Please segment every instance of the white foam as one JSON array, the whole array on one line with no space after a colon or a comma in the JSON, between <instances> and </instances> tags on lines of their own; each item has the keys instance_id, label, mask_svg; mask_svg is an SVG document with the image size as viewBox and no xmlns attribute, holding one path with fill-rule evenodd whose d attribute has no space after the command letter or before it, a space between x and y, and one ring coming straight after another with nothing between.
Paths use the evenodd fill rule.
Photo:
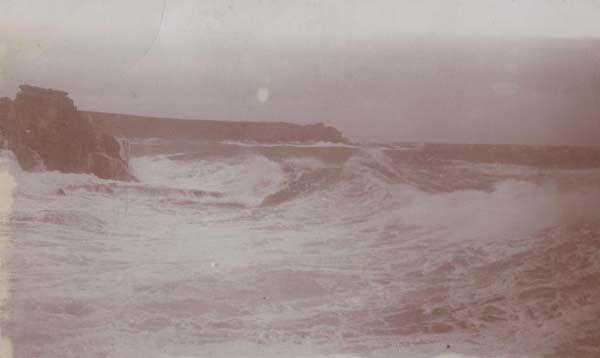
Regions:
<instances>
[{"instance_id":1,"label":"white foam","mask_svg":"<svg viewBox=\"0 0 600 358\"><path fill-rule=\"evenodd\" d=\"M180 188L213 191L225 193L230 200L250 205L259 205L266 196L279 190L287 179L280 165L264 157L255 155L251 155L242 157L219 161L209 161L205 160L191 161L171 160L165 156L147 157L140 157L132 159L131 164L135 173L143 183Z\"/></svg>"},{"instance_id":2,"label":"white foam","mask_svg":"<svg viewBox=\"0 0 600 358\"><path fill-rule=\"evenodd\" d=\"M418 330L400 338L392 335L385 324L387 315L409 304L428 310L432 307L419 298L405 303L407 291L448 286L448 296L443 304L456 308L461 296L474 293L461 283L410 281L410 272L428 272L443 264L445 252L466 243L486 252L476 259L492 261L502 257L502 250L495 250L491 243L503 249L502 242L550 226L600 217L600 193L597 189L565 191L555 186L512 180L499 183L493 192L470 190L439 194L424 193L408 185L395 182L382 173L394 169L388 159L375 149L346 162L338 181L274 207L256 207L265 198L305 171L324 169L330 165L313 158L290 158L277 162L254 154L215 161L172 160L165 156L133 158L131 162L143 184L224 192L229 200L247 203L249 207L229 209L198 204L187 205L172 204L167 198L120 192L114 193L75 191L57 197L55 189L69 185L108 183L87 174L23 173L9 157L7 161L17 184L12 217L15 238L10 257L19 279L14 281L17 297L12 308L18 320L12 326L27 328L33 337L51 334L71 338L58 344L40 343L50 356L79 356L85 347L90 356L125 357L140 355L151 357L306 357L355 358L375 356L369 353L352 354L349 344L370 352L386 349L380 357L470 358L479 356L445 352L445 342L467 342L485 334L477 331L467 338L456 333L427 335ZM520 333L533 334L523 322L514 322ZM374 339L373 321L386 333ZM397 341L402 340L412 351L398 352ZM420 345L423 341L434 341L437 351ZM456 317L480 325L474 317ZM518 341L518 337L506 335L505 341ZM489 341L473 343L480 347ZM347 352L328 355L322 352Z\"/></svg>"}]
</instances>

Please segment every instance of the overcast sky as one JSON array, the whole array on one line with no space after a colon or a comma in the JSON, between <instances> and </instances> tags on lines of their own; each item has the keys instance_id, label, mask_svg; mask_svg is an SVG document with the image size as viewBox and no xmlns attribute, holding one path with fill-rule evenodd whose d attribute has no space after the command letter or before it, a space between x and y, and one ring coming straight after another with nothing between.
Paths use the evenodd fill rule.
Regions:
<instances>
[{"instance_id":1,"label":"overcast sky","mask_svg":"<svg viewBox=\"0 0 600 358\"><path fill-rule=\"evenodd\" d=\"M47 1L3 0L0 18L0 95L13 97L20 82L67 90L81 109L191 118L238 120L280 120L307 123L321 121L334 125L356 140L447 141L542 143L593 143L600 135L597 76L600 69L600 47L595 40L600 37L600 0L407 1L391 0L367 1L337 0L145 1ZM562 40L548 43L548 37Z\"/></svg>"}]
</instances>

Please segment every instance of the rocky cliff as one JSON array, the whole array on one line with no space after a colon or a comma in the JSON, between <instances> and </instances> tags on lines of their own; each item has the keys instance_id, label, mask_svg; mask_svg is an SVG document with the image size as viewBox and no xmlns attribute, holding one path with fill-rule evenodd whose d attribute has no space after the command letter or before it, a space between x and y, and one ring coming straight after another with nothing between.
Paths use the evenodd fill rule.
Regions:
<instances>
[{"instance_id":1,"label":"rocky cliff","mask_svg":"<svg viewBox=\"0 0 600 358\"><path fill-rule=\"evenodd\" d=\"M336 129L322 124L302 125L280 122L254 122L203 120L189 120L169 118L160 118L96 112L83 112L95 125L116 136L130 138L150 138L154 137L174 139L221 141L225 140L238 141L248 141L264 143L291 142L345 142L349 141Z\"/></svg>"},{"instance_id":2,"label":"rocky cliff","mask_svg":"<svg viewBox=\"0 0 600 358\"><path fill-rule=\"evenodd\" d=\"M14 100L6 98L0 99L0 135L3 147L12 150L21 167L27 171L44 170L55 170L72 173L91 173L101 178L121 180L135 180L128 170L127 162L120 155L121 143L111 135L101 132L91 124L88 118L80 113L66 92L30 86L22 85Z\"/></svg>"}]
</instances>

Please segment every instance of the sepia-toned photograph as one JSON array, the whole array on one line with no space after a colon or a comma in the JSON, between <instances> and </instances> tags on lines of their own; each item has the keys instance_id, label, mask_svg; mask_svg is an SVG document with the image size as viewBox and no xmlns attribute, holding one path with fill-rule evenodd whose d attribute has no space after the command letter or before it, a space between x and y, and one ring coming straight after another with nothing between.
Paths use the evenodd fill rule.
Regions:
<instances>
[{"instance_id":1,"label":"sepia-toned photograph","mask_svg":"<svg viewBox=\"0 0 600 358\"><path fill-rule=\"evenodd\" d=\"M600 358L600 0L571 0L0 0L0 358Z\"/></svg>"}]
</instances>

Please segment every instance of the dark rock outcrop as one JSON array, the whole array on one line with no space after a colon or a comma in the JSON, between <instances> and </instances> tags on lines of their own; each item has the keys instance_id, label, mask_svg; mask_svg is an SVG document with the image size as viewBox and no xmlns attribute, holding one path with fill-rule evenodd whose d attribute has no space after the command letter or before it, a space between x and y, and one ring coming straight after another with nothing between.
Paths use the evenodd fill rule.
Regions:
<instances>
[{"instance_id":1,"label":"dark rock outcrop","mask_svg":"<svg viewBox=\"0 0 600 358\"><path fill-rule=\"evenodd\" d=\"M120 143L111 135L99 132L86 117L79 112L66 92L30 86L22 85L14 101L4 98L0 100L0 133L7 143L7 147L13 151L17 160L22 168L29 171L45 169L71 173L91 173L101 178L131 181L136 179L129 172L126 161L120 156Z\"/></svg>"},{"instance_id":2,"label":"dark rock outcrop","mask_svg":"<svg viewBox=\"0 0 600 358\"><path fill-rule=\"evenodd\" d=\"M250 122L206 120L189 120L183 119L147 117L132 115L82 111L94 124L115 136L130 138L155 138L216 141L240 141L266 143L289 142L332 142L341 143L349 141L336 128L327 126L322 123L305 125L281 122Z\"/></svg>"},{"instance_id":3,"label":"dark rock outcrop","mask_svg":"<svg viewBox=\"0 0 600 358\"><path fill-rule=\"evenodd\" d=\"M13 101L9 98L3 96L0 100L0 149L8 149L8 140L9 124L14 121L14 108Z\"/></svg>"},{"instance_id":4,"label":"dark rock outcrop","mask_svg":"<svg viewBox=\"0 0 600 358\"><path fill-rule=\"evenodd\" d=\"M43 171L46 169L42 158L37 152L26 146L16 143L9 148L12 150L19 164L23 170L36 172Z\"/></svg>"}]
</instances>

